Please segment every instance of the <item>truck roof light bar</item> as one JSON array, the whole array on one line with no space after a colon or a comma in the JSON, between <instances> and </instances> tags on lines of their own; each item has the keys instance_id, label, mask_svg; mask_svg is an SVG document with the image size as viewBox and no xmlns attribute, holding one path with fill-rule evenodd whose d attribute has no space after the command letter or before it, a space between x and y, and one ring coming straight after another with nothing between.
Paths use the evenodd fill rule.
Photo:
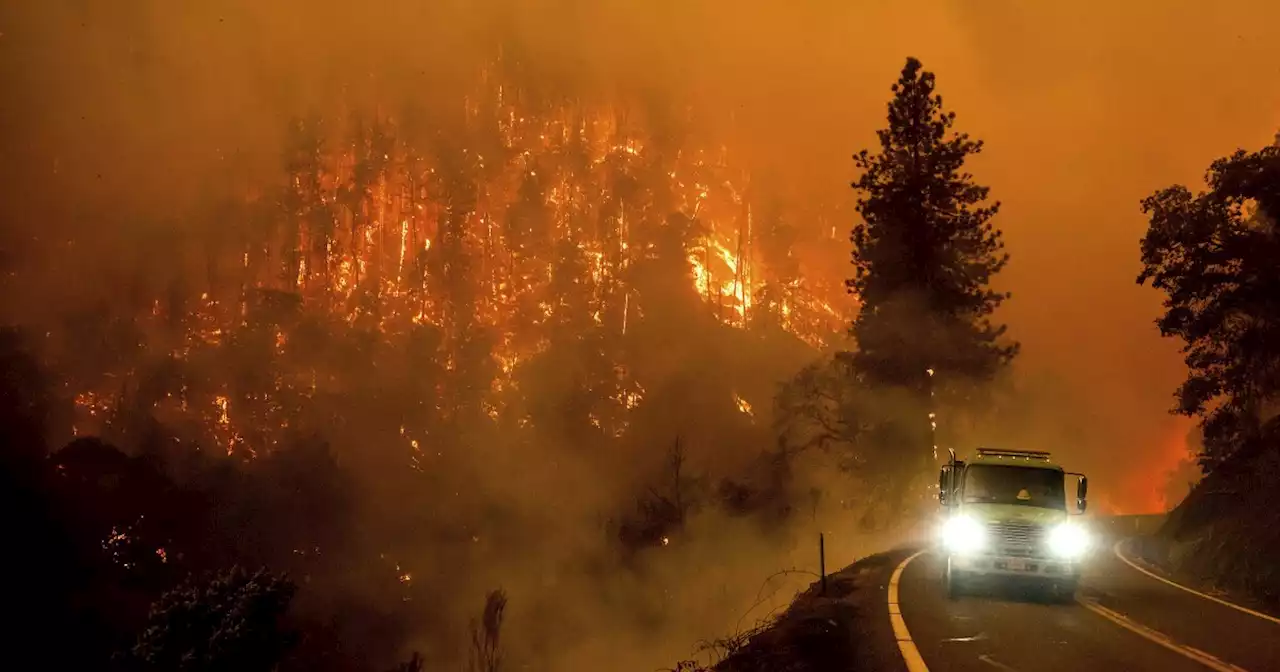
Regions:
<instances>
[{"instance_id":1,"label":"truck roof light bar","mask_svg":"<svg viewBox=\"0 0 1280 672\"><path fill-rule=\"evenodd\" d=\"M989 448L977 448L977 455L981 457L1016 458L1029 460L1046 461L1050 461L1050 453L1045 451L1014 450Z\"/></svg>"}]
</instances>

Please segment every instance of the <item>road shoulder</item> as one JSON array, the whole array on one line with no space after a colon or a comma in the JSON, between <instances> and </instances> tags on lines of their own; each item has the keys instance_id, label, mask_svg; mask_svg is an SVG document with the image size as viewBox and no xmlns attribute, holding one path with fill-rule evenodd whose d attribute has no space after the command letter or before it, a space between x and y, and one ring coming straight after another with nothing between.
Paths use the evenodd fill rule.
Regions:
<instances>
[{"instance_id":1,"label":"road shoulder","mask_svg":"<svg viewBox=\"0 0 1280 672\"><path fill-rule=\"evenodd\" d=\"M1092 561L1082 592L1097 603L1182 645L1203 652L1229 664L1253 671L1275 669L1274 661L1280 660L1280 624L1246 612L1181 587L1144 568L1126 562L1126 557L1116 553L1116 546L1109 546Z\"/></svg>"},{"instance_id":2,"label":"road shoulder","mask_svg":"<svg viewBox=\"0 0 1280 672\"><path fill-rule=\"evenodd\" d=\"M1171 545L1166 539L1153 535L1123 539L1118 550L1122 560L1127 560L1137 565L1140 571L1146 571L1162 579L1194 592L1231 603L1248 610L1262 614L1267 618L1280 618L1280 609L1241 589L1232 589L1230 580L1225 581L1178 570L1175 563L1170 560Z\"/></svg>"},{"instance_id":3,"label":"road shoulder","mask_svg":"<svg viewBox=\"0 0 1280 672\"><path fill-rule=\"evenodd\" d=\"M894 570L912 551L896 550L866 557L827 578L827 594L822 596L820 582L815 582L795 599L792 605L771 625L754 636L714 668L718 672L774 672L778 670L851 672L876 671L906 672L890 623L886 597L890 578Z\"/></svg>"}]
</instances>

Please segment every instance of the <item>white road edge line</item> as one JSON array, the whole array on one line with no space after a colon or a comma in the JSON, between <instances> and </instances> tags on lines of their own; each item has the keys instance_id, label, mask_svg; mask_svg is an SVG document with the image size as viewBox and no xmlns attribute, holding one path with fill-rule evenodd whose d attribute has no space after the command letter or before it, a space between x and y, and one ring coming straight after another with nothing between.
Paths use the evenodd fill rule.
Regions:
<instances>
[{"instance_id":1,"label":"white road edge line","mask_svg":"<svg viewBox=\"0 0 1280 672\"><path fill-rule=\"evenodd\" d=\"M1174 587L1205 599L1276 624L1280 624L1279 618L1253 610L1196 590L1173 581L1157 574L1143 567L1126 557L1121 550L1124 539L1115 543L1112 548L1113 553L1122 561L1129 566L1147 576Z\"/></svg>"},{"instance_id":2,"label":"white road edge line","mask_svg":"<svg viewBox=\"0 0 1280 672\"><path fill-rule=\"evenodd\" d=\"M978 656L978 660L986 663L1004 672L1019 672L1017 669L999 662L993 658L988 654L983 654Z\"/></svg>"},{"instance_id":3,"label":"white road edge line","mask_svg":"<svg viewBox=\"0 0 1280 672\"><path fill-rule=\"evenodd\" d=\"M902 573L909 563L927 550L921 550L903 560L892 573L888 587L888 611L893 632L908 672L928 672L928 668L925 664L914 642L911 637L901 613L899 602L899 585Z\"/></svg>"},{"instance_id":4,"label":"white road edge line","mask_svg":"<svg viewBox=\"0 0 1280 672\"><path fill-rule=\"evenodd\" d=\"M1077 602L1083 607L1148 640L1197 662L1217 672L1248 672L1242 668L1225 662L1209 654L1194 648L1176 643L1164 634L1137 623L1122 614L1085 599L1077 598Z\"/></svg>"}]
</instances>

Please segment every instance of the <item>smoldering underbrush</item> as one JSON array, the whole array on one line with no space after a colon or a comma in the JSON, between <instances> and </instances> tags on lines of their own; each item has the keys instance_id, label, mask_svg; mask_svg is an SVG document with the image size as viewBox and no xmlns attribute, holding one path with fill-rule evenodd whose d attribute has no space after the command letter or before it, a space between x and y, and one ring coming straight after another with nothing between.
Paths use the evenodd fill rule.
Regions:
<instances>
[{"instance_id":1,"label":"smoldering underbrush","mask_svg":"<svg viewBox=\"0 0 1280 672\"><path fill-rule=\"evenodd\" d=\"M555 469L529 469L513 480L498 467L479 472L476 487L491 517L489 531L472 540L467 572L450 586L459 598L454 623L492 586L502 585L511 597L505 645L510 656L533 669L587 669L608 658L624 669L646 669L695 654L708 659L715 655L705 644L766 624L819 575L819 533L824 535L827 571L833 571L902 540L913 513L886 510L877 467L868 461L865 426L894 408L894 395L873 398L857 388L828 357L810 366L816 380L802 372L779 388L767 429L761 428L743 448L696 442L678 436L651 446L635 470L611 469L609 477L596 471L600 464L553 451ZM724 451L755 453L750 459L725 460ZM428 649L427 637L417 636L411 648Z\"/></svg>"},{"instance_id":2,"label":"smoldering underbrush","mask_svg":"<svg viewBox=\"0 0 1280 672\"><path fill-rule=\"evenodd\" d=\"M146 362L106 419L105 442L82 437L54 455L61 474L83 474L66 489L85 519L86 540L114 540L103 574L128 579L132 606L115 621L110 640L123 647L142 625L147 603L186 575L238 565L281 571L299 584L290 619L302 636L283 669L384 669L419 652L424 669L460 669L474 645L472 621L495 588L504 592L500 650L509 664L532 670L589 669L607 658L626 668L649 669L688 657L697 643L750 629L784 607L818 573L818 533L826 533L828 569L838 569L893 539L893 511L886 512L866 428L892 405L893 395L870 396L830 357L804 367L806 350L768 344L756 333L725 330L704 322L675 354L687 371L645 377L647 393L625 435L567 442L564 419L530 430L490 420L424 426L423 433L406 435L398 406L418 391L396 373L398 350L375 350L371 366L339 360L324 364L354 383L304 401L295 412L262 406L240 427L264 429L257 436L231 435L236 454L224 449L226 400L218 398L211 421L184 417L163 390L188 390L219 374L218 366L178 366L166 359ZM290 380L290 360L270 355L259 362L234 349L220 362L248 375L257 364ZM65 418L70 400L53 393L47 418ZM247 460L239 448L267 441L271 448ZM573 408L563 396L541 401L549 408ZM269 433L265 422L283 416L290 423ZM237 397L253 413L253 394Z\"/></svg>"},{"instance_id":3,"label":"smoldering underbrush","mask_svg":"<svg viewBox=\"0 0 1280 672\"><path fill-rule=\"evenodd\" d=\"M829 567L836 568L876 549L882 540L857 530L858 511L839 504L839 492L813 507L815 483L790 474L772 484L711 478L682 462L680 451L672 449L666 471L636 498L635 505L604 525L582 548L562 547L553 536L542 546L489 567L495 580L503 576L512 596L509 651L532 669L591 669L607 659L619 669L651 669L698 652L698 644L755 627L786 607L797 592L819 576L818 532L827 530ZM762 472L780 468L774 456L763 458ZM751 509L744 508L744 490L754 498Z\"/></svg>"},{"instance_id":4,"label":"smoldering underbrush","mask_svg":"<svg viewBox=\"0 0 1280 672\"><path fill-rule=\"evenodd\" d=\"M123 650L144 626L148 604L187 578L235 566L268 568L297 583L288 623L300 636L283 669L384 670L418 652L423 669L461 669L474 647L476 615L496 588L504 595L500 648L504 659L527 669L580 669L617 659L621 667L651 668L687 655L695 642L739 631L782 607L817 571L817 531L828 531L830 566L847 563L857 553L855 493L821 451L782 451L766 398L755 415L746 414L727 397L728 409L696 427L674 432L670 422L637 427L625 453L599 455L562 443L474 430L459 435L462 456L427 463L428 468L388 468L388 463L411 455L406 438L371 421L366 408L347 407L350 426L331 424L327 436L293 427L271 451L247 461L218 450L199 425L165 424L150 405L122 406L112 414L104 440L82 436L51 453L52 496L74 514L76 535L90 545L109 540L93 565L106 595L121 595L99 646ZM36 400L47 423L67 415L55 384Z\"/></svg>"}]
</instances>

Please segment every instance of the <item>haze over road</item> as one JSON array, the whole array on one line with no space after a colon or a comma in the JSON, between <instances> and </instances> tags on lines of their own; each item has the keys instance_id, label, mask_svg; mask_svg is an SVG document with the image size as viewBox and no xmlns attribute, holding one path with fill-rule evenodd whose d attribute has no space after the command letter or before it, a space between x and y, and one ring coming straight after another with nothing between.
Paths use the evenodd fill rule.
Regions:
<instances>
[{"instance_id":1,"label":"haze over road","mask_svg":"<svg viewBox=\"0 0 1280 672\"><path fill-rule=\"evenodd\" d=\"M931 552L923 552L905 565L898 584L898 607L927 671L969 670L1033 672L1063 670L1246 670L1253 672L1280 668L1280 623L1227 606L1155 579L1122 559L1114 545L1118 538L1101 539L1085 571L1076 603L1058 605L1017 590L975 590L957 600L949 601L942 583L943 560Z\"/></svg>"}]
</instances>

